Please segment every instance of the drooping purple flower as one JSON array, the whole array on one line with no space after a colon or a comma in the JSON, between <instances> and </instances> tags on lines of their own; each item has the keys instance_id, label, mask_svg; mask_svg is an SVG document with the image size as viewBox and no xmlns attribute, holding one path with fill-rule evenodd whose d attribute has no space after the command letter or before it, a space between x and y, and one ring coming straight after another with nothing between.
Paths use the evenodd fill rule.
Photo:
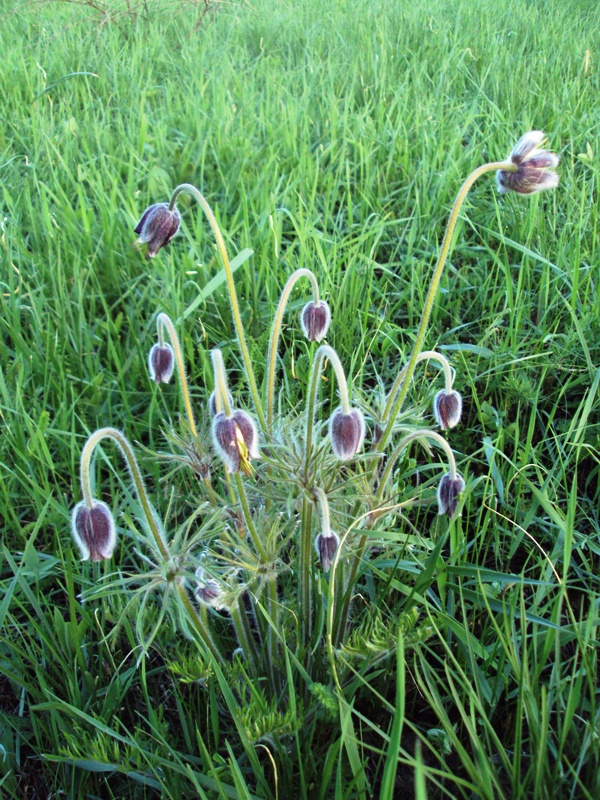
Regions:
<instances>
[{"instance_id":1,"label":"drooping purple flower","mask_svg":"<svg viewBox=\"0 0 600 800\"><path fill-rule=\"evenodd\" d=\"M465 483L462 477L458 473L454 479L450 474L445 474L442 478L439 485L437 495L440 515L447 514L450 518L456 513L459 497L465 487Z\"/></svg>"},{"instance_id":2,"label":"drooping purple flower","mask_svg":"<svg viewBox=\"0 0 600 800\"><path fill-rule=\"evenodd\" d=\"M365 422L362 412L358 409L351 409L349 413L344 413L340 406L332 415L329 422L329 432L333 451L340 460L346 461L353 457L361 449L365 434Z\"/></svg>"},{"instance_id":3,"label":"drooping purple flower","mask_svg":"<svg viewBox=\"0 0 600 800\"><path fill-rule=\"evenodd\" d=\"M502 193L513 191L522 194L532 194L543 190L556 188L559 182L559 176L552 170L559 165L559 157L548 151L539 148L546 135L541 131L532 131L525 134L516 144L508 158L517 167L516 171L500 170L496 173L498 190Z\"/></svg>"},{"instance_id":4,"label":"drooping purple flower","mask_svg":"<svg viewBox=\"0 0 600 800\"><path fill-rule=\"evenodd\" d=\"M434 417L438 425L444 430L455 427L460 422L462 411L462 398L460 394L453 390L440 390L436 395L434 399L433 408Z\"/></svg>"},{"instance_id":5,"label":"drooping purple flower","mask_svg":"<svg viewBox=\"0 0 600 800\"><path fill-rule=\"evenodd\" d=\"M323 301L319 301L319 305L315 305L314 301L310 301L303 308L300 319L302 329L304 334L309 341L314 341L319 342L326 336L331 320L331 314L330 309L327 303Z\"/></svg>"},{"instance_id":6,"label":"drooping purple flower","mask_svg":"<svg viewBox=\"0 0 600 800\"><path fill-rule=\"evenodd\" d=\"M94 501L91 507L87 506L85 502L81 501L75 507L72 514L72 535L80 550L83 561L87 560L98 561L111 558L116 542L116 537L114 521L110 510L107 505L99 501Z\"/></svg>"},{"instance_id":7,"label":"drooping purple flower","mask_svg":"<svg viewBox=\"0 0 600 800\"><path fill-rule=\"evenodd\" d=\"M328 534L322 533L317 536L315 540L315 548L319 557L323 571L328 572L334 560L341 541L337 535L330 531Z\"/></svg>"},{"instance_id":8,"label":"drooping purple flower","mask_svg":"<svg viewBox=\"0 0 600 800\"><path fill-rule=\"evenodd\" d=\"M214 416L212 425L213 443L215 448L225 463L230 473L235 473L241 468L246 474L250 474L251 470L249 461L259 457L258 446L258 435L256 426L252 418L244 411L237 410L228 418L222 411Z\"/></svg>"},{"instance_id":9,"label":"drooping purple flower","mask_svg":"<svg viewBox=\"0 0 600 800\"><path fill-rule=\"evenodd\" d=\"M151 348L148 359L148 367L151 379L158 384L163 383L168 383L173 373L174 365L174 354L172 348L167 342L162 345L154 344Z\"/></svg>"},{"instance_id":10,"label":"drooping purple flower","mask_svg":"<svg viewBox=\"0 0 600 800\"><path fill-rule=\"evenodd\" d=\"M177 232L181 221L180 215L176 207L170 212L168 203L152 204L145 211L133 231L139 235L138 244L148 244L148 257L154 257L160 249L170 242Z\"/></svg>"}]
</instances>

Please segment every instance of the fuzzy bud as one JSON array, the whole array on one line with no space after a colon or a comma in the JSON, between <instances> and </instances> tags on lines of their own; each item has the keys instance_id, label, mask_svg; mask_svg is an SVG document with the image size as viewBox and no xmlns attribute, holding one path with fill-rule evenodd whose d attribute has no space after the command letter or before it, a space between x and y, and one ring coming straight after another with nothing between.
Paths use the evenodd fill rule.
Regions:
<instances>
[{"instance_id":1,"label":"fuzzy bud","mask_svg":"<svg viewBox=\"0 0 600 800\"><path fill-rule=\"evenodd\" d=\"M170 242L177 232L181 221L180 215L177 209L169 210L169 203L152 204L145 211L133 231L139 235L137 242L141 244L148 244L148 257L154 257L160 249Z\"/></svg>"},{"instance_id":2,"label":"fuzzy bud","mask_svg":"<svg viewBox=\"0 0 600 800\"><path fill-rule=\"evenodd\" d=\"M309 341L314 341L319 342L326 336L331 320L330 308L326 302L320 301L317 306L312 300L304 306L301 313L300 322L304 334Z\"/></svg>"},{"instance_id":3,"label":"fuzzy bud","mask_svg":"<svg viewBox=\"0 0 600 800\"><path fill-rule=\"evenodd\" d=\"M433 406L433 411L435 419L440 428L444 430L455 427L460 422L462 411L462 398L460 394L453 390L448 391L442 390L435 395Z\"/></svg>"},{"instance_id":4,"label":"fuzzy bud","mask_svg":"<svg viewBox=\"0 0 600 800\"><path fill-rule=\"evenodd\" d=\"M148 367L150 376L157 384L169 382L173 373L174 365L174 354L170 344L164 343L163 345L155 344L151 348L148 359Z\"/></svg>"},{"instance_id":5,"label":"fuzzy bud","mask_svg":"<svg viewBox=\"0 0 600 800\"><path fill-rule=\"evenodd\" d=\"M228 418L222 411L214 417L212 427L213 443L218 453L225 463L230 473L236 473L240 468L248 475L251 471L249 460L259 458L258 447L258 436L256 426L252 418L245 411L237 410Z\"/></svg>"},{"instance_id":6,"label":"fuzzy bud","mask_svg":"<svg viewBox=\"0 0 600 800\"><path fill-rule=\"evenodd\" d=\"M329 534L322 533L315 539L315 548L319 557L323 571L328 572L333 562L340 544L340 538L334 533L329 531Z\"/></svg>"},{"instance_id":7,"label":"fuzzy bud","mask_svg":"<svg viewBox=\"0 0 600 800\"><path fill-rule=\"evenodd\" d=\"M502 193L513 191L522 194L531 194L547 189L555 188L559 181L558 175L552 170L559 165L559 157L549 151L538 149L545 137L543 131L532 131L525 134L517 143L509 156L509 160L517 167L516 171L500 170L496 174L498 190Z\"/></svg>"},{"instance_id":8,"label":"fuzzy bud","mask_svg":"<svg viewBox=\"0 0 600 800\"><path fill-rule=\"evenodd\" d=\"M341 461L347 461L355 455L361 449L365 434L365 422L362 412L356 408L345 414L340 406L332 415L329 422L329 431L333 452Z\"/></svg>"},{"instance_id":9,"label":"fuzzy bud","mask_svg":"<svg viewBox=\"0 0 600 800\"><path fill-rule=\"evenodd\" d=\"M465 487L465 483L462 477L457 474L455 479L449 474L445 474L442 478L439 485L437 495L440 515L447 514L450 518L456 513L459 497Z\"/></svg>"},{"instance_id":10,"label":"fuzzy bud","mask_svg":"<svg viewBox=\"0 0 600 800\"><path fill-rule=\"evenodd\" d=\"M72 514L72 535L80 550L83 561L87 560L98 561L111 558L116 542L116 537L114 521L110 510L107 505L99 501L94 501L90 509L85 502L81 501L75 507Z\"/></svg>"}]
</instances>

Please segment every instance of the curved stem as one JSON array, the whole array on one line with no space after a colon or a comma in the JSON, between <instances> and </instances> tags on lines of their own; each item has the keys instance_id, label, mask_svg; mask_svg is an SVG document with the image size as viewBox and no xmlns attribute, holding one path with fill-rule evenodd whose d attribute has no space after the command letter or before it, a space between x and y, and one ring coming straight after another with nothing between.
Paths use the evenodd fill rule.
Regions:
<instances>
[{"instance_id":1,"label":"curved stem","mask_svg":"<svg viewBox=\"0 0 600 800\"><path fill-rule=\"evenodd\" d=\"M441 354L435 351L423 351L417 355L416 363L426 360L435 360L439 362L444 370L446 391L449 392L452 388L453 382L452 371L448 360ZM408 368L408 363L400 371L389 393L383 415L383 421L387 422L390 409L392 405L396 393L402 384Z\"/></svg>"},{"instance_id":2,"label":"curved stem","mask_svg":"<svg viewBox=\"0 0 600 800\"><path fill-rule=\"evenodd\" d=\"M102 439L109 438L116 442L128 465L135 487L137 496L157 547L163 557L168 560L170 556L149 501L138 464L131 446L126 438L117 429L106 427L96 431L89 437L82 451L80 469L81 487L84 500L88 508L92 508L93 502L90 486L90 465L93 452L96 446Z\"/></svg>"},{"instance_id":3,"label":"curved stem","mask_svg":"<svg viewBox=\"0 0 600 800\"><path fill-rule=\"evenodd\" d=\"M222 260L225 272L235 328L246 373L250 390L258 417L262 428L266 430L266 420L262 408L242 323L233 276L224 240L218 224L210 206L199 190L191 184L184 183L176 187L172 195L169 205L169 211L173 210L178 196L181 192L186 192L193 196L201 206L213 231Z\"/></svg>"},{"instance_id":4,"label":"curved stem","mask_svg":"<svg viewBox=\"0 0 600 800\"><path fill-rule=\"evenodd\" d=\"M394 422L404 402L425 336L434 301L450 248L454 231L462 205L471 187L479 177L489 172L501 170L516 171L516 165L511 161L487 163L474 170L464 182L457 196L449 218L437 263L430 284L409 362L406 367L406 371L402 385L392 406L384 428L377 448L381 453L387 445L392 434Z\"/></svg>"},{"instance_id":5,"label":"curved stem","mask_svg":"<svg viewBox=\"0 0 600 800\"><path fill-rule=\"evenodd\" d=\"M213 349L210 353L214 372L215 394L215 402L217 413L224 412L226 417L229 418L232 416L232 410L229 398L226 375L221 351L217 349Z\"/></svg>"},{"instance_id":6,"label":"curved stem","mask_svg":"<svg viewBox=\"0 0 600 800\"><path fill-rule=\"evenodd\" d=\"M162 346L164 342L164 331L167 331L174 353L186 410L188 421L192 435L197 439L197 430L189 394L188 386L183 358L180 343L174 326L168 315L164 313L160 313L157 318L157 331L160 345Z\"/></svg>"},{"instance_id":7,"label":"curved stem","mask_svg":"<svg viewBox=\"0 0 600 800\"><path fill-rule=\"evenodd\" d=\"M268 356L268 371L266 396L267 402L267 423L270 430L273 418L275 371L276 370L277 348L284 314L289 297L297 281L302 277L306 277L311 281L315 308L320 305L319 291L316 278L310 269L302 268L295 271L287 281L282 292L275 316L269 343Z\"/></svg>"},{"instance_id":8,"label":"curved stem","mask_svg":"<svg viewBox=\"0 0 600 800\"><path fill-rule=\"evenodd\" d=\"M339 358L334 349L328 345L321 345L316 352L310 373L307 403L306 450L306 461L308 465L313 438L315 409L318 383L324 359L329 359L334 369L336 375L342 410L344 414L349 414L351 410L349 402L348 388L344 371Z\"/></svg>"},{"instance_id":9,"label":"curved stem","mask_svg":"<svg viewBox=\"0 0 600 800\"><path fill-rule=\"evenodd\" d=\"M418 439L427 438L432 439L444 449L449 463L450 474L453 480L457 477L456 461L453 452L445 438L438 433L427 429L422 429L411 432L402 438L391 454L387 462L381 477L378 495L380 497L398 459L404 449L413 441Z\"/></svg>"}]
</instances>

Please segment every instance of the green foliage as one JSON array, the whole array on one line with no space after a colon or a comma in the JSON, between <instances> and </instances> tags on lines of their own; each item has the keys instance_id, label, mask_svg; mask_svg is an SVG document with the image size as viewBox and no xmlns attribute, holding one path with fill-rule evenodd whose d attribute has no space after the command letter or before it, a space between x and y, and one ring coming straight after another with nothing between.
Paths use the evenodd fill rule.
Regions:
<instances>
[{"instance_id":1,"label":"green foliage","mask_svg":"<svg viewBox=\"0 0 600 800\"><path fill-rule=\"evenodd\" d=\"M259 3L220 4L197 24L202 8L193 3L131 4L113 3L101 26L94 11L69 3L4 5L0 30L1 186L0 515L3 519L0 585L0 794L13 799L62 793L73 798L375 797L592 798L600 796L597 683L600 332L598 286L598 8L585 0L539 3L511 0L407 2ZM420 501L367 536L381 549L357 574L352 638L334 652L338 687L327 652L319 652L322 674L312 681L292 651L293 619L279 644L285 676L276 703L238 658L216 666L179 627L182 612L162 617L164 589L145 583L143 619L120 596L128 578L138 579L143 526L127 477L108 458L98 459L96 480L121 529L115 566L81 564L67 533L81 446L94 428L114 424L144 446L142 466L153 501L187 549L212 533L186 526L186 509L202 496L195 474L167 456L163 420L172 417L172 436L187 441L175 386L149 389L145 365L156 308L186 322L179 328L197 416L212 382L208 349L220 346L228 364L240 366L219 256L197 210L182 200L182 234L150 264L131 248L133 226L149 202L166 200L174 184L190 180L205 191L228 240L253 361L263 364L274 307L287 277L300 266L315 271L335 321L329 338L370 405L378 390L377 374L391 382L409 353L447 214L460 180L483 159L502 157L518 135L542 127L561 158L559 191L530 200L499 196L483 181L470 196L433 312L427 343L451 358L466 408L451 441L471 477L461 517L448 527L431 513L430 461L414 448L394 475L396 491ZM297 407L309 375L310 353L288 313L280 349L283 415ZM438 372L429 368L415 376L411 413L430 414L417 404ZM208 611L219 641L231 642L228 617ZM241 372L229 374L234 399L249 403ZM290 312L302 308L297 291Z\"/></svg>"}]
</instances>

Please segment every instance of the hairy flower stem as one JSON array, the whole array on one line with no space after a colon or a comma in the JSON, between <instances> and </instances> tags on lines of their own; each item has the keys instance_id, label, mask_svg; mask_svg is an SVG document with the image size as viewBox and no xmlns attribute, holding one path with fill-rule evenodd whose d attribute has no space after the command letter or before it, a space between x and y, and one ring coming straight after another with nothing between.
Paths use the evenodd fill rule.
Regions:
<instances>
[{"instance_id":1,"label":"hairy flower stem","mask_svg":"<svg viewBox=\"0 0 600 800\"><path fill-rule=\"evenodd\" d=\"M172 195L168 209L172 211L180 193L186 192L193 196L201 206L213 231L224 266L233 318L241 354L244 364L248 383L256 411L261 426L266 432L267 426L266 421L262 407L244 331L232 272L224 240L218 224L210 206L199 190L191 184L184 183L176 187Z\"/></svg>"},{"instance_id":2,"label":"hairy flower stem","mask_svg":"<svg viewBox=\"0 0 600 800\"><path fill-rule=\"evenodd\" d=\"M194 438L197 439L197 429L191 403L183 358L180 343L174 326L168 315L164 313L160 313L157 318L157 332L160 346L164 346L164 334L166 329L175 356L175 360L179 377L190 430Z\"/></svg>"},{"instance_id":3,"label":"hairy flower stem","mask_svg":"<svg viewBox=\"0 0 600 800\"><path fill-rule=\"evenodd\" d=\"M457 196L449 218L437 263L430 284L412 351L401 386L387 418L384 422L384 428L377 446L379 453L384 451L392 435L394 422L406 397L423 343L438 287L450 249L453 235L462 205L471 187L479 177L489 172L494 172L499 170L516 171L516 165L509 161L484 164L472 172L463 184Z\"/></svg>"},{"instance_id":4,"label":"hairy flower stem","mask_svg":"<svg viewBox=\"0 0 600 800\"><path fill-rule=\"evenodd\" d=\"M140 469L130 444L123 434L114 428L106 427L96 431L89 437L82 451L80 469L80 476L83 499L88 508L92 508L93 502L90 485L90 467L92 455L96 446L102 439L109 438L116 442L126 461L132 477L138 499L158 550L167 562L170 558L170 554L165 543L154 513L150 504L143 481Z\"/></svg>"},{"instance_id":5,"label":"hairy flower stem","mask_svg":"<svg viewBox=\"0 0 600 800\"><path fill-rule=\"evenodd\" d=\"M232 604L230 611L232 620L238 641L245 658L250 665L253 675L258 675L259 671L258 666L260 658L256 640L251 628L247 612L241 597L240 599Z\"/></svg>"},{"instance_id":6,"label":"hairy flower stem","mask_svg":"<svg viewBox=\"0 0 600 800\"><path fill-rule=\"evenodd\" d=\"M441 354L435 351L423 351L417 355L416 363L426 360L435 360L439 362L444 370L445 382L445 388L448 392L452 390L453 381L451 368L447 359ZM400 371L389 394L383 415L383 421L389 420L389 412L396 394L403 382L409 365L405 365Z\"/></svg>"},{"instance_id":7,"label":"hairy flower stem","mask_svg":"<svg viewBox=\"0 0 600 800\"><path fill-rule=\"evenodd\" d=\"M215 388L215 402L217 413L223 412L229 418L232 414L232 410L229 398L226 375L221 351L218 349L212 349L210 354L213 365Z\"/></svg>"},{"instance_id":8,"label":"hairy flower stem","mask_svg":"<svg viewBox=\"0 0 600 800\"><path fill-rule=\"evenodd\" d=\"M324 360L329 359L334 369L336 375L341 406L343 414L349 414L351 410L347 384L345 374L339 358L334 349L328 345L321 345L316 352L310 374L307 400L306 439L306 468L307 472L313 442L315 410L317 399L317 390Z\"/></svg>"},{"instance_id":9,"label":"hairy flower stem","mask_svg":"<svg viewBox=\"0 0 600 800\"><path fill-rule=\"evenodd\" d=\"M301 520L300 559L299 603L300 625L300 637L302 645L305 650L305 656L308 660L312 634L313 612L313 590L312 575L313 541L312 523L313 509L313 504L306 495L303 499Z\"/></svg>"},{"instance_id":10,"label":"hairy flower stem","mask_svg":"<svg viewBox=\"0 0 600 800\"><path fill-rule=\"evenodd\" d=\"M251 513L242 479L238 471L233 475L235 482L238 496L240 501L245 522L255 548L260 557L263 564L267 563L268 559L268 555L254 524Z\"/></svg>"},{"instance_id":11,"label":"hairy flower stem","mask_svg":"<svg viewBox=\"0 0 600 800\"><path fill-rule=\"evenodd\" d=\"M201 639L215 659L221 665L225 662L209 631L197 610L191 601L186 590L182 579L176 580L176 589L181 602L187 613L189 620Z\"/></svg>"},{"instance_id":12,"label":"hairy flower stem","mask_svg":"<svg viewBox=\"0 0 600 800\"><path fill-rule=\"evenodd\" d=\"M312 285L314 303L316 307L320 304L319 290L317 281L311 270L302 268L295 271L287 281L282 292L275 316L269 343L268 356L268 371L266 395L267 409L267 424L270 432L273 420L274 390L278 343L284 314L289 297L297 281L303 277L307 277Z\"/></svg>"},{"instance_id":13,"label":"hairy flower stem","mask_svg":"<svg viewBox=\"0 0 600 800\"><path fill-rule=\"evenodd\" d=\"M446 439L438 433L434 431L426 429L411 432L402 438L389 457L384 470L382 474L378 492L378 498L381 499L386 485L391 476L396 463L403 450L414 440L427 438L431 439L441 446L445 452L448 460L450 475L453 480L457 477L456 463L454 455L452 450Z\"/></svg>"}]
</instances>

